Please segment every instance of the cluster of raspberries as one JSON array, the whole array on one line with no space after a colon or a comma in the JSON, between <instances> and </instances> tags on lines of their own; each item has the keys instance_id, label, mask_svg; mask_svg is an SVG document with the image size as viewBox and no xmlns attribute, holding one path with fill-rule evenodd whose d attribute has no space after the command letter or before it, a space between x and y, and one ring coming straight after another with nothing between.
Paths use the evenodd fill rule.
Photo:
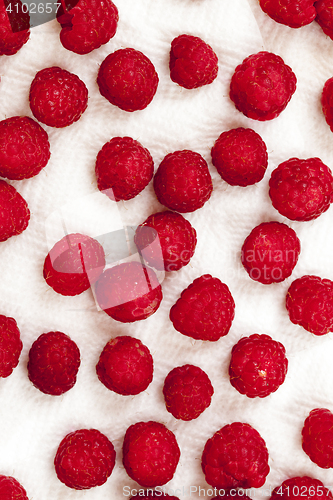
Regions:
<instances>
[{"instance_id":1,"label":"cluster of raspberries","mask_svg":"<svg viewBox=\"0 0 333 500\"><path fill-rule=\"evenodd\" d=\"M108 267L102 244L94 238L80 233L68 234L54 244L45 258L43 272L44 280L55 292L65 296L74 296L92 288L99 308L116 321L130 323L147 319L158 310L163 297L158 271L180 271L194 256L197 243L197 231L183 215L201 209L212 197L213 185L207 162L199 153L188 150L176 151L165 155L154 175L154 161L148 149L131 137L113 137L96 155L95 172L98 189L115 202L133 199L152 181L157 199L167 210L152 214L136 228L134 239L140 259ZM38 72L31 83L29 101L34 120L25 116L15 116L0 122L0 176L10 180L28 179L40 173L46 166L51 155L47 133L38 122L50 127L63 128L76 123L88 107L88 88L79 77L60 67L48 67ZM227 493L215 499L239 500L246 495L228 493L233 488L258 488L263 485L270 470L266 442L249 423L234 422L219 429L205 444L201 458L201 467L207 483ZM278 55L264 51L247 57L235 70L230 83L230 98L241 113L255 121L273 120L285 109L296 89L296 76ZM333 200L333 177L329 168L318 158L290 158L273 169L269 182L269 196L275 209L291 221L312 221L328 210ZM216 342L229 333L235 314L235 303L228 286L216 277L205 273L190 283L170 309L169 316L175 331L198 341ZM150 421L132 424L123 436L122 463L129 477L143 487L152 488L166 484L173 478L180 459L180 451L175 434L162 423ZM264 333L241 338L231 349L228 373L231 386L247 398L265 398L277 391L287 378L288 362L284 346ZM151 103L157 91L159 78L154 65L143 53L132 48L122 48L108 55L100 66L97 77L98 90L111 104L127 112L141 111ZM97 429L80 429L65 435L54 457L55 472L62 483L77 491L105 484L115 467L116 451L108 437ZM279 283L290 277L297 263L301 248L296 232L286 224L270 220L253 228L244 241L241 251L241 262L251 279L264 285ZM111 0L68 0L63 2L56 15L61 27L60 42L67 49L83 56L107 43L115 36L119 19L118 10ZM96 366L96 375L106 389L122 396L134 396L146 390L153 380L154 362L148 347L132 336L117 336L104 346ZM27 372L31 383L46 395L60 396L74 387L80 365L80 350L67 334L55 331L41 334L30 348ZM245 187L263 180L268 164L267 148L260 135L250 128L239 127L221 133L211 148L212 163L223 180L230 185ZM291 283L284 303L291 321L317 336L333 331L333 281L307 274ZM177 420L188 421L198 418L211 404L214 388L207 374L198 366L186 364L172 369L165 377L162 391L166 409ZM212 47L198 37L184 34L172 40L169 58L170 79L189 91L212 83L218 76L218 58ZM276 21L297 29L316 20L326 34L333 39L333 0L259 0L262 10ZM333 415L329 409L315 408L306 419L302 431L302 447L310 460L322 468L333 468ZM0 179L0 242L21 233L28 227L30 212L27 203L13 186ZM4 2L0 2L1 29L0 54L13 55L29 40L29 15L18 8L17 15L7 17ZM17 365L23 347L18 326L13 318L0 316L0 377L8 377ZM304 476L289 478L273 490L271 500L287 500L305 495L307 500L317 500L324 495L333 500L332 494L319 480ZM0 497L22 500L28 500L26 492L14 477L0 476ZM333 77L324 84L321 100L322 110L328 124L333 132L333 81ZM162 499L180 500L163 493ZM162 495L147 493L146 497L156 498Z\"/></svg>"}]
</instances>

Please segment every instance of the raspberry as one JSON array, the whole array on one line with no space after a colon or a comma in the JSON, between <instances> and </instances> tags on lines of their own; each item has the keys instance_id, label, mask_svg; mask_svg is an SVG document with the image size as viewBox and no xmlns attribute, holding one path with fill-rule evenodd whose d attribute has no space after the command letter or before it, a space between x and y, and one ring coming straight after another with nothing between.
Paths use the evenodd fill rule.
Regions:
<instances>
[{"instance_id":1,"label":"raspberry","mask_svg":"<svg viewBox=\"0 0 333 500\"><path fill-rule=\"evenodd\" d=\"M103 247L95 240L88 236L77 233L73 233L65 236L55 244L46 257L44 264L43 275L48 285L57 293L68 296L72 296L80 294L90 288L91 284L95 282L101 274L105 265L105 257Z\"/></svg>"},{"instance_id":2,"label":"raspberry","mask_svg":"<svg viewBox=\"0 0 333 500\"><path fill-rule=\"evenodd\" d=\"M29 500L27 494L25 490L19 482L13 477L8 476L0 475L0 498L3 500Z\"/></svg>"},{"instance_id":3,"label":"raspberry","mask_svg":"<svg viewBox=\"0 0 333 500\"><path fill-rule=\"evenodd\" d=\"M175 329L184 335L200 340L217 341L228 333L234 318L235 310L235 304L232 296L226 284L208 274L206 274L194 280L182 293L180 297L170 310L170 318Z\"/></svg>"},{"instance_id":4,"label":"raspberry","mask_svg":"<svg viewBox=\"0 0 333 500\"><path fill-rule=\"evenodd\" d=\"M60 128L70 125L78 120L87 107L88 103L88 91L83 81L79 79L76 75L58 67L50 67L42 70L37 73L31 84L29 98L31 110L37 120L49 126Z\"/></svg>"},{"instance_id":5,"label":"raspberry","mask_svg":"<svg viewBox=\"0 0 333 500\"><path fill-rule=\"evenodd\" d=\"M18 193L14 187L2 180L0 180L0 241L5 241L11 237L21 234L27 227L30 219L30 212L27 203L22 196Z\"/></svg>"},{"instance_id":6,"label":"raspberry","mask_svg":"<svg viewBox=\"0 0 333 500\"><path fill-rule=\"evenodd\" d=\"M145 261L157 270L176 271L189 263L195 251L197 241L196 232L190 223L181 215L175 212L167 211L151 214L136 230L134 241L140 253Z\"/></svg>"},{"instance_id":7,"label":"raspberry","mask_svg":"<svg viewBox=\"0 0 333 500\"><path fill-rule=\"evenodd\" d=\"M281 282L290 276L298 260L301 247L300 242L294 230L283 223L272 221L262 223L254 228L245 240L242 247L241 256L242 264L248 273L250 278L263 284L268 284Z\"/></svg>"},{"instance_id":8,"label":"raspberry","mask_svg":"<svg viewBox=\"0 0 333 500\"><path fill-rule=\"evenodd\" d=\"M307 275L295 280L291 285L288 290L286 298L286 306L291 321L295 324L301 325L306 330L316 335L323 335L333 331L333 282L327 279L322 279L317 276Z\"/></svg>"},{"instance_id":9,"label":"raspberry","mask_svg":"<svg viewBox=\"0 0 333 500\"><path fill-rule=\"evenodd\" d=\"M319 158L302 159L292 158L280 164L272 173L269 183L269 195L272 201L273 206L283 215L292 220L303 221L307 221L315 219L329 208L333 198L333 179L331 171Z\"/></svg>"},{"instance_id":10,"label":"raspberry","mask_svg":"<svg viewBox=\"0 0 333 500\"><path fill-rule=\"evenodd\" d=\"M323 497L332 500L333 498L331 491L325 487L323 483L319 480L306 476L302 477L294 477L286 480L279 486L274 489L270 498L270 500L310 500L319 500Z\"/></svg>"},{"instance_id":11,"label":"raspberry","mask_svg":"<svg viewBox=\"0 0 333 500\"><path fill-rule=\"evenodd\" d=\"M314 5L314 0L259 0L262 10L277 22L288 26L292 28L298 28L311 23L316 18L316 11Z\"/></svg>"},{"instance_id":12,"label":"raspberry","mask_svg":"<svg viewBox=\"0 0 333 500\"><path fill-rule=\"evenodd\" d=\"M324 86L323 89L321 99L322 110L327 123L329 126L332 132L333 132L333 77L326 81Z\"/></svg>"},{"instance_id":13,"label":"raspberry","mask_svg":"<svg viewBox=\"0 0 333 500\"><path fill-rule=\"evenodd\" d=\"M26 116L16 116L0 121L0 176L13 180L18 180L30 178L38 174L46 165L50 157L50 146L47 133L37 122Z\"/></svg>"},{"instance_id":14,"label":"raspberry","mask_svg":"<svg viewBox=\"0 0 333 500\"><path fill-rule=\"evenodd\" d=\"M68 5L65 13L62 4L57 13L57 19L62 28L60 35L60 41L65 48L77 54L87 54L105 44L115 35L119 18L117 8L111 0L76 0L73 7Z\"/></svg>"},{"instance_id":15,"label":"raspberry","mask_svg":"<svg viewBox=\"0 0 333 500\"><path fill-rule=\"evenodd\" d=\"M60 481L69 487L78 490L87 489L104 484L112 473L115 463L115 458L116 454L113 445L107 437L99 431L95 429L80 429L69 434L62 440L58 448L54 461L56 473Z\"/></svg>"},{"instance_id":16,"label":"raspberry","mask_svg":"<svg viewBox=\"0 0 333 500\"><path fill-rule=\"evenodd\" d=\"M9 2L2 0L0 3L0 56L5 55L9 56L17 53L29 39L30 35L29 27L30 25L30 19L29 12L23 13L22 10L22 2L19 0L15 1L15 6ZM5 9L11 5L12 12L10 12L10 8L7 10Z\"/></svg>"},{"instance_id":17,"label":"raspberry","mask_svg":"<svg viewBox=\"0 0 333 500\"><path fill-rule=\"evenodd\" d=\"M248 496L243 493L245 492L239 492L238 494L237 490L232 490L232 492L224 492L224 494L223 495L219 495L211 499L212 500L250 500L252 499Z\"/></svg>"},{"instance_id":18,"label":"raspberry","mask_svg":"<svg viewBox=\"0 0 333 500\"><path fill-rule=\"evenodd\" d=\"M258 182L263 178L268 165L268 157L266 145L260 136L254 130L247 128L247 129L240 127L222 133L216 141L211 151L212 161L222 179L231 185L246 186L254 184Z\"/></svg>"},{"instance_id":19,"label":"raspberry","mask_svg":"<svg viewBox=\"0 0 333 500\"><path fill-rule=\"evenodd\" d=\"M206 482L212 486L218 488L259 488L265 483L265 479L268 474L270 469L268 463L268 453L265 442L258 432L250 425L246 423L236 422L225 426L215 433L206 443L202 456L202 469L205 475Z\"/></svg>"},{"instance_id":20,"label":"raspberry","mask_svg":"<svg viewBox=\"0 0 333 500\"><path fill-rule=\"evenodd\" d=\"M157 197L160 203L170 209L181 213L188 212L192 212L202 207L209 199L212 193L213 187L212 182L207 163L201 155L195 152L187 150L183 150L168 154L162 161L154 177L154 189Z\"/></svg>"},{"instance_id":21,"label":"raspberry","mask_svg":"<svg viewBox=\"0 0 333 500\"><path fill-rule=\"evenodd\" d=\"M333 0L319 0L314 3L314 5L316 12L316 19L315 19L322 29L324 33L332 39L333 39Z\"/></svg>"},{"instance_id":22,"label":"raspberry","mask_svg":"<svg viewBox=\"0 0 333 500\"><path fill-rule=\"evenodd\" d=\"M139 422L129 427L126 432L123 445L123 464L129 477L135 481L140 485L146 487L151 487L162 486L171 480L174 474L180 458L180 450L174 435L165 425L152 421L147 422Z\"/></svg>"},{"instance_id":23,"label":"raspberry","mask_svg":"<svg viewBox=\"0 0 333 500\"><path fill-rule=\"evenodd\" d=\"M330 410L323 408L316 408L311 411L305 421L302 431L302 447L304 451L315 464L322 468L333 468L333 415Z\"/></svg>"},{"instance_id":24,"label":"raspberry","mask_svg":"<svg viewBox=\"0 0 333 500\"><path fill-rule=\"evenodd\" d=\"M143 492L141 491L130 498L130 500L141 500L142 498L146 498L170 500L181 500L177 497L168 495L164 493L160 490L156 490L148 489L150 490L146 490Z\"/></svg>"},{"instance_id":25,"label":"raspberry","mask_svg":"<svg viewBox=\"0 0 333 500\"><path fill-rule=\"evenodd\" d=\"M102 63L99 70L97 81L101 95L105 97L110 103L125 111L131 112L146 108L153 98L156 92L159 80L158 76L152 63L143 53L132 48L120 49L107 56Z\"/></svg>"},{"instance_id":26,"label":"raspberry","mask_svg":"<svg viewBox=\"0 0 333 500\"><path fill-rule=\"evenodd\" d=\"M263 398L276 391L284 381L286 376L288 365L288 361L285 355L285 348L281 343L273 340L270 336L264 335L254 334L250 336L241 338L233 347L229 369L229 373L231 385L241 393L250 398L258 397Z\"/></svg>"},{"instance_id":27,"label":"raspberry","mask_svg":"<svg viewBox=\"0 0 333 500\"><path fill-rule=\"evenodd\" d=\"M132 199L140 193L148 184L153 177L154 169L154 164L150 153L137 141L129 137L115 137L104 145L97 155L95 171L97 180L98 189L106 194L110 199L115 201Z\"/></svg>"},{"instance_id":28,"label":"raspberry","mask_svg":"<svg viewBox=\"0 0 333 500\"><path fill-rule=\"evenodd\" d=\"M163 392L167 409L175 418L187 421L198 418L205 409L209 407L214 390L208 376L200 367L188 364L173 369L169 373L164 381Z\"/></svg>"},{"instance_id":29,"label":"raspberry","mask_svg":"<svg viewBox=\"0 0 333 500\"><path fill-rule=\"evenodd\" d=\"M0 315L0 377L6 378L11 374L14 368L18 365L19 359L23 346L20 336L20 332L16 322L13 318Z\"/></svg>"},{"instance_id":30,"label":"raspberry","mask_svg":"<svg viewBox=\"0 0 333 500\"><path fill-rule=\"evenodd\" d=\"M80 363L80 352L75 342L62 332L55 331L42 334L33 344L29 352L28 371L28 375L31 382L43 393L58 396L70 390L76 384L76 378Z\"/></svg>"},{"instance_id":31,"label":"raspberry","mask_svg":"<svg viewBox=\"0 0 333 500\"><path fill-rule=\"evenodd\" d=\"M109 341L105 346L100 356L96 369L99 380L109 389L121 395L135 395L147 389L153 378L153 359L148 348L138 339L128 336L119 336Z\"/></svg>"},{"instance_id":32,"label":"raspberry","mask_svg":"<svg viewBox=\"0 0 333 500\"><path fill-rule=\"evenodd\" d=\"M217 76L218 70L218 59L212 48L199 37L184 34L177 37L172 41L171 46L169 65L170 71L170 76L172 81L187 89L192 89L207 85L213 82Z\"/></svg>"},{"instance_id":33,"label":"raspberry","mask_svg":"<svg viewBox=\"0 0 333 500\"><path fill-rule=\"evenodd\" d=\"M231 80L230 91L230 97L238 110L248 117L256 120L263 121L270 120L276 118L286 107L296 89L296 77L290 67L285 64L281 57L273 53L263 51L256 54L250 55L236 68Z\"/></svg>"},{"instance_id":34,"label":"raspberry","mask_svg":"<svg viewBox=\"0 0 333 500\"><path fill-rule=\"evenodd\" d=\"M100 308L115 320L126 323L145 319L154 314L160 305L162 298L162 289L156 275L153 270L144 266L138 262L134 261L120 264L106 270L103 273L96 283L95 290L96 298Z\"/></svg>"}]
</instances>

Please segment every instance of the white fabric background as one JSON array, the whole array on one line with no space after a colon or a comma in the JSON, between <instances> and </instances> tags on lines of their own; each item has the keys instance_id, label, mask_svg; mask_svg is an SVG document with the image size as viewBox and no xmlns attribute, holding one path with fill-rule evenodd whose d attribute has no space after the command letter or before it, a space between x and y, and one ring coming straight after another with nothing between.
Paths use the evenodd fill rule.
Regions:
<instances>
[{"instance_id":1,"label":"white fabric background","mask_svg":"<svg viewBox=\"0 0 333 500\"><path fill-rule=\"evenodd\" d=\"M224 425L236 421L248 422L258 430L267 443L271 470L264 489L252 493L257 498L270 498L267 489L275 487L288 477L307 474L333 486L333 471L318 468L302 451L300 434L305 417L315 407L333 408L333 347L331 335L316 337L290 322L284 306L284 296L293 279L309 273L332 279L333 208L311 223L289 222L275 211L268 196L268 182L271 171L281 162L295 156L302 158L317 156L333 169L333 136L321 113L320 94L325 81L333 75L333 43L315 23L297 30L276 24L261 11L255 0L116 0L120 18L116 36L106 45L88 55L80 56L64 49L59 40L59 24L54 21L33 29L28 43L16 55L0 59L0 119L17 115L31 115L28 100L29 87L36 71L55 64L77 74L88 86L90 104L79 122L65 129L46 128L51 142L51 158L46 168L35 178L12 183L27 200L31 211L30 225L23 234L0 244L0 313L14 317L18 322L24 346L19 365L9 378L0 381L0 473L16 477L25 487L31 500L91 500L122 499L124 486L138 487L123 470L121 449L123 437L129 425L142 420L158 420L175 433L181 449L181 459L174 478L165 489L185 488L180 500L190 498L189 486L204 488L200 493L192 493L192 498L202 498L208 489L200 465L201 454L207 438ZM61 212L67 214L67 229L95 234L128 225L137 225L153 212L163 209L155 197L151 183L136 199L118 205L119 214L113 203L98 193L94 173L95 158L102 145L113 137L130 135L149 149L157 166L166 154L179 149L191 149L200 153L208 162L214 185L213 196L202 209L186 216L196 229L198 236L197 250L190 264L177 273L168 274L163 283L164 298L160 309L148 320L129 325L120 324L96 309L91 290L73 298L60 296L47 286L42 277L43 262L49 248L59 237L58 226L51 226ZM264 49L280 54L298 76L297 90L285 111L275 121L260 123L246 118L235 109L228 96L229 82L235 67L247 56ZM168 317L170 308L184 288L203 273L210 273L228 284L236 302L236 315L230 333L215 344L192 340L175 331ZM241 395L230 385L227 372L231 348L242 336L264 332L285 345L289 361L289 371L284 385L268 398L251 400ZM156 97L145 110L129 114L111 105L100 95L95 81L99 65L110 52L130 46L145 53L155 65L160 81ZM93 427L105 433L114 444L117 454L116 467L105 485L85 491L70 490L55 475L53 461L59 442L69 431ZM242 242L255 225L270 220L286 222L296 230L302 245L300 259L291 277L281 284L265 286L251 280L241 266L239 258ZM140 338L150 349L155 361L154 381L145 392L135 397L122 397L107 390L96 378L95 365L106 342L116 335L130 335ZM26 368L29 348L38 335L53 330L63 331L77 343L81 352L81 365L75 387L60 398L44 395L29 383ZM251 127L264 138L269 152L269 168L262 182L248 188L231 187L221 180L211 163L210 149L221 132L237 126ZM165 376L174 367L186 363L198 364L210 377L215 390L211 406L194 422L177 421L165 409L161 390ZM192 91L182 89L169 79L168 54L172 39L183 32L200 36L213 47L219 57L219 75L212 85ZM88 210L79 217L65 205L82 206L87 200L96 202L96 211Z\"/></svg>"}]
</instances>

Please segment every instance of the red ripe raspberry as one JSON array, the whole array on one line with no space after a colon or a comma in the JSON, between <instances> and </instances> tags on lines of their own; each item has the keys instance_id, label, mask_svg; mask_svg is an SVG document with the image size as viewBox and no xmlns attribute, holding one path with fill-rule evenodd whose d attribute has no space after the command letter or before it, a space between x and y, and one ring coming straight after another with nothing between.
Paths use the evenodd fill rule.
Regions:
<instances>
[{"instance_id":1,"label":"red ripe raspberry","mask_svg":"<svg viewBox=\"0 0 333 500\"><path fill-rule=\"evenodd\" d=\"M58 396L70 390L76 384L76 378L80 363L80 352L75 342L62 332L55 331L43 334L33 343L29 352L28 371L28 375L31 382L43 393Z\"/></svg>"},{"instance_id":2,"label":"red ripe raspberry","mask_svg":"<svg viewBox=\"0 0 333 500\"><path fill-rule=\"evenodd\" d=\"M324 33L332 39L333 39L333 0L319 0L314 3L314 5L316 12L316 19L315 19L322 29Z\"/></svg>"},{"instance_id":3,"label":"red ripe raspberry","mask_svg":"<svg viewBox=\"0 0 333 500\"><path fill-rule=\"evenodd\" d=\"M171 496L162 492L161 490L156 490L148 489L150 490L146 490L143 492L141 491L135 495L130 498L130 500L141 500L142 498L146 498L170 500L180 500L179 497Z\"/></svg>"},{"instance_id":4,"label":"red ripe raspberry","mask_svg":"<svg viewBox=\"0 0 333 500\"><path fill-rule=\"evenodd\" d=\"M217 341L228 333L234 318L235 310L235 303L228 287L218 279L206 274L194 280L192 284L182 292L180 297L170 310L170 318L173 323L175 329L184 335L200 340Z\"/></svg>"},{"instance_id":5,"label":"red ripe raspberry","mask_svg":"<svg viewBox=\"0 0 333 500\"><path fill-rule=\"evenodd\" d=\"M284 381L286 376L288 365L288 361L285 355L285 348L281 343L273 340L270 336L264 335L254 334L250 336L241 338L233 347L229 369L229 373L231 385L241 393L250 398L258 397L263 398L276 391Z\"/></svg>"},{"instance_id":6,"label":"red ripe raspberry","mask_svg":"<svg viewBox=\"0 0 333 500\"><path fill-rule=\"evenodd\" d=\"M22 486L15 478L8 476L0 475L0 498L3 500L29 500L27 494L25 490Z\"/></svg>"},{"instance_id":7,"label":"red ripe raspberry","mask_svg":"<svg viewBox=\"0 0 333 500\"><path fill-rule=\"evenodd\" d=\"M14 187L2 180L0 180L0 241L4 241L13 236L19 235L27 228L30 217L30 212L27 203L22 196L18 193Z\"/></svg>"},{"instance_id":8,"label":"red ripe raspberry","mask_svg":"<svg viewBox=\"0 0 333 500\"><path fill-rule=\"evenodd\" d=\"M320 500L325 497L328 500L332 500L333 498L331 491L325 487L323 483L319 480L306 476L302 477L294 477L286 480L279 486L274 489L270 498L270 500Z\"/></svg>"},{"instance_id":9,"label":"red ripe raspberry","mask_svg":"<svg viewBox=\"0 0 333 500\"><path fill-rule=\"evenodd\" d=\"M279 23L286 25L292 28L298 28L311 23L316 18L316 11L314 5L314 0L260 0L260 5L263 11L267 14L274 20Z\"/></svg>"},{"instance_id":10,"label":"red ripe raspberry","mask_svg":"<svg viewBox=\"0 0 333 500\"><path fill-rule=\"evenodd\" d=\"M151 487L162 486L172 479L179 461L180 455L180 450L174 435L167 427L160 423L152 421L147 422L139 422L129 427L126 432L123 445L123 464L129 477L135 481L140 485L146 487Z\"/></svg>"},{"instance_id":11,"label":"red ripe raspberry","mask_svg":"<svg viewBox=\"0 0 333 500\"><path fill-rule=\"evenodd\" d=\"M134 241L140 253L145 261L157 270L176 271L187 265L194 254L197 241L196 232L190 223L182 215L175 212L167 211L151 214L137 229L135 234Z\"/></svg>"},{"instance_id":12,"label":"red ripe raspberry","mask_svg":"<svg viewBox=\"0 0 333 500\"><path fill-rule=\"evenodd\" d=\"M0 377L6 378L11 374L13 370L18 364L23 345L20 336L20 332L16 322L13 318L0 315Z\"/></svg>"},{"instance_id":13,"label":"red ripe raspberry","mask_svg":"<svg viewBox=\"0 0 333 500\"><path fill-rule=\"evenodd\" d=\"M333 77L329 79L328 79L325 84L323 88L321 99L321 102L323 113L325 117L326 121L330 128L333 133Z\"/></svg>"},{"instance_id":14,"label":"red ripe raspberry","mask_svg":"<svg viewBox=\"0 0 333 500\"><path fill-rule=\"evenodd\" d=\"M119 336L109 341L105 346L100 356L96 369L99 380L109 389L121 395L135 395L147 389L153 378L153 359L148 348L138 339L128 336Z\"/></svg>"},{"instance_id":15,"label":"red ripe raspberry","mask_svg":"<svg viewBox=\"0 0 333 500\"><path fill-rule=\"evenodd\" d=\"M211 151L212 161L222 179L231 185L246 186L254 184L258 182L263 178L267 168L268 162L268 157L266 145L260 136L254 130L247 128L247 129L240 127L222 133L216 141Z\"/></svg>"},{"instance_id":16,"label":"red ripe raspberry","mask_svg":"<svg viewBox=\"0 0 333 500\"><path fill-rule=\"evenodd\" d=\"M154 169L154 164L150 153L137 141L129 137L115 137L104 145L97 155L95 171L97 180L98 189L106 194L110 199L115 201L132 199L140 193L148 184L153 177Z\"/></svg>"},{"instance_id":17,"label":"red ripe raspberry","mask_svg":"<svg viewBox=\"0 0 333 500\"><path fill-rule=\"evenodd\" d=\"M112 473L115 463L116 454L112 443L106 436L96 429L80 429L69 434L62 440L58 448L54 461L56 473L60 481L69 487L78 490L87 489L104 484Z\"/></svg>"},{"instance_id":18,"label":"red ripe raspberry","mask_svg":"<svg viewBox=\"0 0 333 500\"><path fill-rule=\"evenodd\" d=\"M331 171L319 158L302 159L292 158L280 164L272 173L269 183L269 195L272 201L273 206L283 215L292 220L303 221L307 221L315 219L329 208L333 198L333 179Z\"/></svg>"},{"instance_id":19,"label":"red ripe raspberry","mask_svg":"<svg viewBox=\"0 0 333 500\"><path fill-rule=\"evenodd\" d=\"M70 125L78 120L87 107L88 103L88 91L83 81L79 79L76 75L58 67L50 67L42 70L37 73L31 85L29 97L31 110L37 120L49 126L60 128Z\"/></svg>"},{"instance_id":20,"label":"red ripe raspberry","mask_svg":"<svg viewBox=\"0 0 333 500\"><path fill-rule=\"evenodd\" d=\"M234 488L260 488L264 483L270 469L268 463L268 453L265 442L257 431L250 425L246 423L235 422L225 426L215 433L206 443L202 456L202 469L205 475L206 482L214 487L227 489Z\"/></svg>"},{"instance_id":21,"label":"red ripe raspberry","mask_svg":"<svg viewBox=\"0 0 333 500\"><path fill-rule=\"evenodd\" d=\"M117 8L111 0L80 0L75 2L73 7L67 3L67 8L66 13L61 5L57 13L57 21L61 24L60 41L65 48L77 54L87 54L105 44L115 35L119 18Z\"/></svg>"},{"instance_id":22,"label":"red ripe raspberry","mask_svg":"<svg viewBox=\"0 0 333 500\"><path fill-rule=\"evenodd\" d=\"M323 408L316 408L311 411L305 421L302 431L302 447L305 452L313 462L322 468L333 468L333 415L330 410Z\"/></svg>"},{"instance_id":23,"label":"red ripe raspberry","mask_svg":"<svg viewBox=\"0 0 333 500\"><path fill-rule=\"evenodd\" d=\"M173 369L169 373L164 381L163 392L165 400L166 408L175 418L187 421L198 418L205 409L209 407L214 390L208 376L200 367L188 364Z\"/></svg>"},{"instance_id":24,"label":"red ripe raspberry","mask_svg":"<svg viewBox=\"0 0 333 500\"><path fill-rule=\"evenodd\" d=\"M105 265L105 257L103 248L99 242L88 236L77 233L73 233L67 235L57 242L47 255L44 263L43 276L49 286L56 292L63 295L70 296L78 295L90 288L91 284L95 282L101 274Z\"/></svg>"},{"instance_id":25,"label":"red ripe raspberry","mask_svg":"<svg viewBox=\"0 0 333 500\"><path fill-rule=\"evenodd\" d=\"M263 51L249 56L236 68L231 81L230 90L230 97L237 109L250 118L261 121L271 120L278 116L286 107L296 89L296 77L290 67L285 64L281 57L273 53Z\"/></svg>"},{"instance_id":26,"label":"red ripe raspberry","mask_svg":"<svg viewBox=\"0 0 333 500\"><path fill-rule=\"evenodd\" d=\"M286 298L286 307L288 311L290 319L294 324L300 325L308 331L316 335L323 335L333 331L333 282L327 279L322 279L317 276L311 276L307 275L295 280L291 285L288 290Z\"/></svg>"},{"instance_id":27,"label":"red ripe raspberry","mask_svg":"<svg viewBox=\"0 0 333 500\"><path fill-rule=\"evenodd\" d=\"M145 319L154 314L160 305L162 298L162 289L156 275L153 270L144 266L138 262L134 261L120 264L106 270L103 273L96 283L95 290L96 298L100 308L115 320L126 323Z\"/></svg>"},{"instance_id":28,"label":"red ripe raspberry","mask_svg":"<svg viewBox=\"0 0 333 500\"><path fill-rule=\"evenodd\" d=\"M0 121L0 176L13 180L18 180L30 178L38 174L46 165L50 157L50 146L47 133L37 122L26 116L16 116Z\"/></svg>"},{"instance_id":29,"label":"red ripe raspberry","mask_svg":"<svg viewBox=\"0 0 333 500\"><path fill-rule=\"evenodd\" d=\"M22 11L22 4L20 0L14 2L15 4L2 0L0 3L0 56L5 55L9 56L17 53L28 40L30 35L29 27L30 25L30 17L28 12L24 13Z\"/></svg>"},{"instance_id":30,"label":"red ripe raspberry","mask_svg":"<svg viewBox=\"0 0 333 500\"><path fill-rule=\"evenodd\" d=\"M154 189L157 197L160 203L170 209L181 213L188 212L192 212L202 207L209 199L212 193L213 187L211 178L207 163L201 155L195 152L187 150L183 150L168 154L162 161L154 177Z\"/></svg>"},{"instance_id":31,"label":"red ripe raspberry","mask_svg":"<svg viewBox=\"0 0 333 500\"><path fill-rule=\"evenodd\" d=\"M194 89L212 83L217 76L218 70L218 60L217 56L211 47L201 39L199 37L183 34L174 39L171 44L170 59L169 61L170 75L172 81L187 89Z\"/></svg>"},{"instance_id":32,"label":"red ripe raspberry","mask_svg":"<svg viewBox=\"0 0 333 500\"><path fill-rule=\"evenodd\" d=\"M242 247L241 256L242 263L251 278L255 281L265 284L278 283L290 276L298 260L301 247L300 242L294 230L283 223L272 221L270 222L265 222L255 227L246 238Z\"/></svg>"},{"instance_id":33,"label":"red ripe raspberry","mask_svg":"<svg viewBox=\"0 0 333 500\"><path fill-rule=\"evenodd\" d=\"M107 56L102 63L99 70L97 81L101 95L105 97L112 104L117 106L124 111L132 112L146 108L153 98L156 92L159 80L158 76L153 65L149 59L141 52L131 48L120 49Z\"/></svg>"}]
</instances>

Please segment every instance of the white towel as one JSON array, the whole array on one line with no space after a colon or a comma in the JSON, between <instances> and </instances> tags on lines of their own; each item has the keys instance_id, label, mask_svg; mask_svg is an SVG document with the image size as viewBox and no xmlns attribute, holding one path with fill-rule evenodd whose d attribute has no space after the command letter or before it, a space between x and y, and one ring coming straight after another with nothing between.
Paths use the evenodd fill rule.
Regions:
<instances>
[{"instance_id":1,"label":"white towel","mask_svg":"<svg viewBox=\"0 0 333 500\"><path fill-rule=\"evenodd\" d=\"M268 499L270 490L289 477L306 474L319 479L333 488L333 472L316 467L301 449L301 428L310 410L317 407L333 408L333 348L331 335L316 337L290 322L284 303L286 291L294 279L310 273L333 280L333 208L312 222L291 222L284 218L272 207L268 194L268 181L272 170L281 162L295 156L301 158L318 157L333 169L333 136L321 112L320 95L325 81L333 75L333 41L326 37L316 23L296 30L277 24L262 12L256 0L116 0L120 18L117 34L109 43L84 57L65 50L59 42L60 27L56 20L32 29L30 40L17 54L0 60L0 119L18 115L32 116L28 100L30 83L39 69L56 65L75 73L86 83L89 93L89 107L76 124L64 129L46 128L51 142L51 160L37 177L28 180L11 182L26 199L31 211L31 222L25 232L0 244L0 313L17 319L24 346L19 365L10 377L0 381L0 474L15 476L26 489L30 500L101 500L126 498L129 490L141 488L128 477L122 465L122 442L126 429L134 422L152 420L164 423L175 434L181 449L181 458L173 480L165 486L166 492L177 489L179 499L211 497L200 466L202 451L207 439L222 426L235 421L248 422L260 432L268 447L271 471L263 488L251 492L257 498ZM162 284L164 297L160 309L147 320L128 325L116 322L96 307L91 290L75 297L64 297L55 293L45 282L42 275L43 261L51 245L63 235L54 222L65 216L67 228L94 236L126 226L136 226L152 213L163 209L154 196L152 183L136 198L117 206L97 191L94 169L96 155L102 146L113 137L128 135L139 141L152 153L156 168L167 153L188 148L201 154L208 162L214 185L212 197L201 210L185 215L198 232L198 246L190 264L179 271L167 274ZM234 69L247 56L262 50L276 52L295 71L298 81L297 90L287 107L278 118L268 122L258 122L247 118L237 111L229 98L229 85ZM174 329L168 315L180 292L205 272L217 277L229 286L236 303L236 315L229 334L216 343L195 341L182 335ZM264 332L284 344L290 362L286 382L275 393L264 399L250 399L238 393L230 384L227 373L231 348L242 336ZM116 465L111 476L103 486L84 491L70 490L56 478L53 461L59 443L66 434L79 428L95 428L106 434L116 447ZM99 65L110 52L125 47L137 48L151 59L159 75L158 91L150 105L143 111L127 113L111 105L99 92L96 81ZM279 284L266 286L251 280L240 263L240 249L245 238L255 225L270 220L286 222L298 233L302 246L299 261L291 277ZM118 335L130 335L138 338L149 347L155 362L154 380L146 391L134 397L124 397L107 390L98 380L94 369L106 341ZM26 368L30 346L42 332L61 330L76 342L81 352L81 364L76 385L62 397L44 395L29 382ZM263 137L268 149L270 166L260 184L245 188L230 186L221 180L211 162L210 149L221 132L239 126L251 127ZM198 365L209 375L215 390L211 406L196 420L188 422L179 421L166 411L162 394L163 381L170 369L186 363ZM183 33L199 36L212 46L219 58L219 75L211 85L195 90L185 90L171 81L168 68L168 56L172 39ZM97 209L81 211L92 200Z\"/></svg>"}]
</instances>

